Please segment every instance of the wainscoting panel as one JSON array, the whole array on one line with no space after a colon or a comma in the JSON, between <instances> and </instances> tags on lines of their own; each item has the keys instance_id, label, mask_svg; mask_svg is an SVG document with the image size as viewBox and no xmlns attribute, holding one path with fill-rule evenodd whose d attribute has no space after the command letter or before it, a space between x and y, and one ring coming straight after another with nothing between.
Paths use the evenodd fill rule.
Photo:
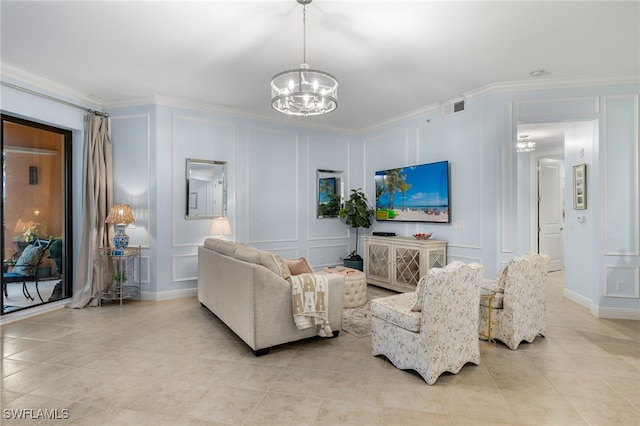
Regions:
<instances>
[{"instance_id":1,"label":"wainscoting panel","mask_svg":"<svg viewBox=\"0 0 640 426\"><path fill-rule=\"evenodd\" d=\"M349 248L348 244L337 244L335 245L327 245L312 247L309 248L309 256L308 260L310 264L314 266L317 270L327 266L342 265L342 258L348 255Z\"/></svg>"},{"instance_id":2,"label":"wainscoting panel","mask_svg":"<svg viewBox=\"0 0 640 426\"><path fill-rule=\"evenodd\" d=\"M631 266L605 265L605 296L615 298L640 298L640 268Z\"/></svg>"},{"instance_id":3,"label":"wainscoting panel","mask_svg":"<svg viewBox=\"0 0 640 426\"><path fill-rule=\"evenodd\" d=\"M172 255L172 265L173 275L172 280L173 282L197 280L198 272L198 258L197 254L189 254L185 255Z\"/></svg>"}]
</instances>

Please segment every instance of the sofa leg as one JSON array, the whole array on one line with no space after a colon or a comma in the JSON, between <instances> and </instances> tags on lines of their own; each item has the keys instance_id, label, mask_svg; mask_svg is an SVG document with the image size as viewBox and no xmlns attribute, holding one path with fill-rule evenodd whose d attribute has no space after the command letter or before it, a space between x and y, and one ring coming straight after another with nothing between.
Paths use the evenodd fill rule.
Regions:
<instances>
[{"instance_id":1,"label":"sofa leg","mask_svg":"<svg viewBox=\"0 0 640 426\"><path fill-rule=\"evenodd\" d=\"M257 357L269 354L270 348L262 348L264 349L256 350L252 350L254 356Z\"/></svg>"},{"instance_id":2,"label":"sofa leg","mask_svg":"<svg viewBox=\"0 0 640 426\"><path fill-rule=\"evenodd\" d=\"M338 337L338 336L340 332L340 330L336 330L332 331L332 336L333 334L332 338L334 338Z\"/></svg>"}]
</instances>

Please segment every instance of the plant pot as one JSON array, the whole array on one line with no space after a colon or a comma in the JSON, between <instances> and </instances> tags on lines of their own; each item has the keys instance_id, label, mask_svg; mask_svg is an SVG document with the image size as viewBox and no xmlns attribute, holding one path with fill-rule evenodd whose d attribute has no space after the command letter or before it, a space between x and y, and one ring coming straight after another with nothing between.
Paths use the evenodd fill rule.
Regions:
<instances>
[{"instance_id":1,"label":"plant pot","mask_svg":"<svg viewBox=\"0 0 640 426\"><path fill-rule=\"evenodd\" d=\"M361 271L363 271L363 260L355 260L343 259L344 266L350 268L355 269Z\"/></svg>"}]
</instances>

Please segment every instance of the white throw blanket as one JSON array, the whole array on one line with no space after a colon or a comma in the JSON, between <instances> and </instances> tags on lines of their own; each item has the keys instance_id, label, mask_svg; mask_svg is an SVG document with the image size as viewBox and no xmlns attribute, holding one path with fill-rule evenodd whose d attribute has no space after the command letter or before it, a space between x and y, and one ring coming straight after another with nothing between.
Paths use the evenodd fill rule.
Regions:
<instances>
[{"instance_id":1,"label":"white throw blanket","mask_svg":"<svg viewBox=\"0 0 640 426\"><path fill-rule=\"evenodd\" d=\"M298 329L303 329L311 327L315 325L321 325L317 335L323 337L332 337L332 331L329 325L327 304L329 287L327 278L325 274L304 274L291 276L292 292L292 301L294 321Z\"/></svg>"}]
</instances>

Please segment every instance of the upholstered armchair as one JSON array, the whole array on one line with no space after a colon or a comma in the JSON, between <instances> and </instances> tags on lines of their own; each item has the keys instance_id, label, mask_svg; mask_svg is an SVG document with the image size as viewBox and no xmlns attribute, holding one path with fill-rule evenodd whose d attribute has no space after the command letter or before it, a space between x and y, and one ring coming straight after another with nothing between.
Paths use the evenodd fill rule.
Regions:
<instances>
[{"instance_id":1,"label":"upholstered armchair","mask_svg":"<svg viewBox=\"0 0 640 426\"><path fill-rule=\"evenodd\" d=\"M491 338L505 343L510 349L515 350L522 341L532 342L538 334L544 336L545 330L545 314L546 310L545 297L549 259L548 255L529 252L523 255L515 257L499 272L496 280L483 280L483 287L495 291L495 295L492 299L489 307L489 298L481 298L480 306L479 332L485 339L488 335L489 313L491 313Z\"/></svg>"},{"instance_id":2,"label":"upholstered armchair","mask_svg":"<svg viewBox=\"0 0 640 426\"><path fill-rule=\"evenodd\" d=\"M399 369L415 369L429 385L434 384L439 376L446 371L456 374L468 361L479 365L480 357L478 330L479 299L482 280L483 266L476 263L467 265L461 262L454 262L443 268L432 268L419 282L415 292L404 293L372 300L371 306L372 320L372 355L384 355Z\"/></svg>"}]
</instances>

